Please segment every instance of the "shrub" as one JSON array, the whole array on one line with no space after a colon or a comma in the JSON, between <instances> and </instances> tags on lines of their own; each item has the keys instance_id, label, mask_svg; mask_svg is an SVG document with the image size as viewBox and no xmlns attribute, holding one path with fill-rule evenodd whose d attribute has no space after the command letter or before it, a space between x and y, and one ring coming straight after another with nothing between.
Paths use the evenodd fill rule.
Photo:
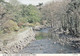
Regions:
<instances>
[{"instance_id":1,"label":"shrub","mask_svg":"<svg viewBox=\"0 0 80 56\"><path fill-rule=\"evenodd\" d=\"M3 34L3 30L0 30L0 34Z\"/></svg>"},{"instance_id":2,"label":"shrub","mask_svg":"<svg viewBox=\"0 0 80 56\"><path fill-rule=\"evenodd\" d=\"M3 28L5 32L9 32L18 30L19 28L17 24L17 23L12 20L8 20L3 24Z\"/></svg>"}]
</instances>

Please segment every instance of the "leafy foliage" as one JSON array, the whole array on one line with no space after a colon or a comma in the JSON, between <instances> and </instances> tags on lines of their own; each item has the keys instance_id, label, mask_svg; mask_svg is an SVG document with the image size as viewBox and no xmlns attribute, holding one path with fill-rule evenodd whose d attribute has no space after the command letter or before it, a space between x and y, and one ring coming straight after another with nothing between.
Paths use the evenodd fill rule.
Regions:
<instances>
[{"instance_id":1,"label":"leafy foliage","mask_svg":"<svg viewBox=\"0 0 80 56\"><path fill-rule=\"evenodd\" d=\"M4 2L4 0L0 0L0 2Z\"/></svg>"},{"instance_id":2,"label":"leafy foliage","mask_svg":"<svg viewBox=\"0 0 80 56\"><path fill-rule=\"evenodd\" d=\"M27 26L27 23L32 23L30 24L34 25L34 23L40 22L41 18L41 14L40 11L35 7L37 6L30 5L26 6L28 5L24 5L19 2L16 0L9 0L9 2L4 2L4 0L0 0L0 2L3 2L1 3L0 4L0 28L1 28L0 32L6 31L4 32L6 32L18 30L19 27L22 28Z\"/></svg>"},{"instance_id":3,"label":"leafy foliage","mask_svg":"<svg viewBox=\"0 0 80 56\"><path fill-rule=\"evenodd\" d=\"M7 20L3 25L3 28L5 32L7 32L19 30L19 28L16 22L15 22L11 20Z\"/></svg>"},{"instance_id":4,"label":"leafy foliage","mask_svg":"<svg viewBox=\"0 0 80 56\"><path fill-rule=\"evenodd\" d=\"M28 22L34 22L32 23L36 22L39 22L41 17L41 15L39 11L35 6L31 5L29 5L28 7L27 5L27 10L28 14L27 14L29 17Z\"/></svg>"}]
</instances>

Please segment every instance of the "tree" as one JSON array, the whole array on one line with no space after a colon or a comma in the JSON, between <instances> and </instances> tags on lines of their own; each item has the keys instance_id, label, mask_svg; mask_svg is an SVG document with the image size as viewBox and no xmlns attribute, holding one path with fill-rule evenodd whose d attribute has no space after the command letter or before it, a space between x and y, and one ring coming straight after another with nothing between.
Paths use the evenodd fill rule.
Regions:
<instances>
[{"instance_id":1,"label":"tree","mask_svg":"<svg viewBox=\"0 0 80 56\"><path fill-rule=\"evenodd\" d=\"M64 33L67 32L68 34L67 25L68 27L67 19L68 21L66 14L67 9L68 11L68 3L70 3L70 0L64 0L66 1L62 0L64 1L58 2L60 1L54 2L49 3L44 6L43 5L42 12L44 21L46 19L51 26L52 29L51 30L53 34L53 31L59 30Z\"/></svg>"},{"instance_id":2,"label":"tree","mask_svg":"<svg viewBox=\"0 0 80 56\"><path fill-rule=\"evenodd\" d=\"M0 0L0 2L4 2L4 0Z\"/></svg>"},{"instance_id":3,"label":"tree","mask_svg":"<svg viewBox=\"0 0 80 56\"><path fill-rule=\"evenodd\" d=\"M27 8L27 15L29 18L28 17L28 22L34 22L32 23L40 22L41 17L41 13L40 12L36 7L32 5L28 5Z\"/></svg>"},{"instance_id":4,"label":"tree","mask_svg":"<svg viewBox=\"0 0 80 56\"><path fill-rule=\"evenodd\" d=\"M43 19L47 19L49 23L50 23L52 28L57 25L56 24L58 21L61 21L62 16L65 12L66 8L65 8L68 3L67 1L64 5L64 1L62 2L52 2L48 4L47 3L44 7L43 5L42 11L43 15ZM57 23L58 27L59 25Z\"/></svg>"},{"instance_id":5,"label":"tree","mask_svg":"<svg viewBox=\"0 0 80 56\"><path fill-rule=\"evenodd\" d=\"M79 31L80 27L79 24L80 26L80 19L79 14L80 16L79 11L80 13L79 9L80 11L80 0L71 0L71 2L67 5L69 6L67 12L66 10L67 16L67 20L68 18L67 22L68 26L67 27L69 31L69 34L77 36L79 35Z\"/></svg>"},{"instance_id":6,"label":"tree","mask_svg":"<svg viewBox=\"0 0 80 56\"><path fill-rule=\"evenodd\" d=\"M13 24L15 24L16 25L17 24L19 27L23 27L26 26L26 25L29 22L29 23L37 23L37 22L40 22L41 19L41 14L39 10L36 8L36 6L30 5L27 6L27 5L20 4L17 0L9 0L9 3L8 2L4 2L4 3L2 2L3 0L0 0L1 1L1 3L0 3L0 28L1 29L0 32L3 32L4 28L8 28L7 31L9 30L11 31L10 29L15 30L13 29L14 27L12 27L13 26ZM10 25L6 25L10 23ZM9 20L8 22L7 20ZM6 27L9 26L9 27ZM14 26L17 27L17 26ZM12 23L14 23L12 24ZM12 24L12 26L11 25ZM5 25L5 26L4 25ZM3 26L4 26L4 27Z\"/></svg>"},{"instance_id":7,"label":"tree","mask_svg":"<svg viewBox=\"0 0 80 56\"><path fill-rule=\"evenodd\" d=\"M9 3L13 5L13 6L17 6L21 4L20 3L18 0L9 0Z\"/></svg>"}]
</instances>

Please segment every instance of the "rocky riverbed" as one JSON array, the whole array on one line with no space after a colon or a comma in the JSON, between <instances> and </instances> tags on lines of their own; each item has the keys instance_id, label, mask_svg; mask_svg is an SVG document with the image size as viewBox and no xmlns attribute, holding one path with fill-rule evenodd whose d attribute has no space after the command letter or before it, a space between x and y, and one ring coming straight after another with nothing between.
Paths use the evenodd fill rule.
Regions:
<instances>
[{"instance_id":1,"label":"rocky riverbed","mask_svg":"<svg viewBox=\"0 0 80 56\"><path fill-rule=\"evenodd\" d=\"M58 44L60 43L56 41L56 38L51 38L49 30L49 28L45 28L40 30L41 31L35 31L35 32L31 29L33 28L31 28L27 29L27 30L17 34L16 37L15 42L14 40L12 41L8 41L7 45L4 47L4 46L0 48L0 51L3 53L18 53L22 54L26 53L31 54L48 54L61 53L78 53L79 51L72 48L68 46L65 46L64 44L64 46L60 44ZM36 37L35 35L36 32Z\"/></svg>"},{"instance_id":2,"label":"rocky riverbed","mask_svg":"<svg viewBox=\"0 0 80 56\"><path fill-rule=\"evenodd\" d=\"M59 53L77 53L78 51L68 46L63 46L58 43L54 41L55 39L54 40L49 37L48 34L49 36L48 30L50 29L43 29L37 33L41 36L41 34L38 33L42 33L42 35L44 38L42 39L40 39L33 41L27 46L22 50L18 53L24 54L22 53L28 53L33 54L31 53L35 54L37 53L38 54L46 54L44 53L48 54ZM47 33L46 37L45 35L44 37L45 33Z\"/></svg>"},{"instance_id":3,"label":"rocky riverbed","mask_svg":"<svg viewBox=\"0 0 80 56\"><path fill-rule=\"evenodd\" d=\"M2 54L7 53L5 54L17 53L25 47L32 41L35 40L35 33L34 33L32 28L28 28L28 29L18 33L16 34L15 32L15 37L12 37L15 39L10 40L6 40L8 41L4 43L7 43L4 45L3 41L2 43L1 41L2 45L0 45L0 53L4 53Z\"/></svg>"},{"instance_id":4,"label":"rocky riverbed","mask_svg":"<svg viewBox=\"0 0 80 56\"><path fill-rule=\"evenodd\" d=\"M71 49L65 48L67 47L62 46L59 44L54 42L50 39L41 39L43 40L38 40L34 41L31 43L26 47L22 50L19 52L23 54L24 53L30 53L31 55L31 53L44 54L44 53L47 54L60 53L76 53L76 51Z\"/></svg>"}]
</instances>

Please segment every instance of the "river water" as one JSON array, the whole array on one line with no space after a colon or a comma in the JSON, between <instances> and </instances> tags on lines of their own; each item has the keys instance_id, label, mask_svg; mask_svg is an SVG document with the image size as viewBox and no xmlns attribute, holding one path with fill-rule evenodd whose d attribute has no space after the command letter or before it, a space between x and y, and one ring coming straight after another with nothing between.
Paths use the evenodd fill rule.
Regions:
<instances>
[{"instance_id":1,"label":"river water","mask_svg":"<svg viewBox=\"0 0 80 56\"><path fill-rule=\"evenodd\" d=\"M49 28L45 28L47 29L42 29L42 30L37 32L36 36L41 38L37 38L37 40L33 41L27 46L25 48L18 53L23 53L21 54L26 53L40 54L48 54L61 53L77 53L77 51L76 50L72 48L67 46L63 46L56 42L52 39L51 39L49 31ZM43 37L43 38L42 39L42 37Z\"/></svg>"}]
</instances>

